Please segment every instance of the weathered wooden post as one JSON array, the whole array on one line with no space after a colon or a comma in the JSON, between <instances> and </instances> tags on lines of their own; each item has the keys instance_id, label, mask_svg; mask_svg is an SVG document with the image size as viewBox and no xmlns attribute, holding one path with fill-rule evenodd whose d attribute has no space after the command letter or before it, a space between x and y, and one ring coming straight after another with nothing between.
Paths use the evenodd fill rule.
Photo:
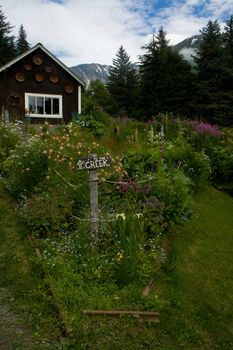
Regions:
<instances>
[{"instance_id":1,"label":"weathered wooden post","mask_svg":"<svg viewBox=\"0 0 233 350\"><path fill-rule=\"evenodd\" d=\"M4 124L5 127L5 119L4 106L2 106L1 113L1 120Z\"/></svg>"},{"instance_id":2,"label":"weathered wooden post","mask_svg":"<svg viewBox=\"0 0 233 350\"><path fill-rule=\"evenodd\" d=\"M92 234L95 240L97 239L98 235L98 180L97 171L95 170L90 170L89 173L89 178L90 198L90 212L91 230Z\"/></svg>"},{"instance_id":3,"label":"weathered wooden post","mask_svg":"<svg viewBox=\"0 0 233 350\"><path fill-rule=\"evenodd\" d=\"M88 170L89 172L89 177L90 199L90 213L91 231L92 235L95 240L98 238L98 182L97 169L99 168L110 167L111 163L111 158L106 156L102 157L97 157L96 155L92 155L88 158L83 158L78 160L77 165L78 170Z\"/></svg>"}]
</instances>

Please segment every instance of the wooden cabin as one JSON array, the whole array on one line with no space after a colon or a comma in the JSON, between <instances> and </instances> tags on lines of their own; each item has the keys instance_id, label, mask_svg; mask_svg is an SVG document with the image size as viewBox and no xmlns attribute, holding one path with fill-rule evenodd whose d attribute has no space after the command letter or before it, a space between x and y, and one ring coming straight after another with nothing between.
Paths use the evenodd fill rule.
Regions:
<instances>
[{"instance_id":1,"label":"wooden cabin","mask_svg":"<svg viewBox=\"0 0 233 350\"><path fill-rule=\"evenodd\" d=\"M39 43L0 68L0 111L2 118L8 118L11 120L24 120L26 115L32 123L43 123L46 121L52 124L68 123L72 120L72 116L81 113L81 90L84 85L81 79L50 52L40 43Z\"/></svg>"}]
</instances>

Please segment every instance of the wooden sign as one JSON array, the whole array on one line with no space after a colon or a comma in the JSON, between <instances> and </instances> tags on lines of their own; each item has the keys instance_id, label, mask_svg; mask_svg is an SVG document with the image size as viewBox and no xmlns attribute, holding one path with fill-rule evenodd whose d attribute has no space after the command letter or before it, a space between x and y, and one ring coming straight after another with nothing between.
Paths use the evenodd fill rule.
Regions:
<instances>
[{"instance_id":1,"label":"wooden sign","mask_svg":"<svg viewBox=\"0 0 233 350\"><path fill-rule=\"evenodd\" d=\"M78 170L93 170L101 168L110 167L111 165L111 158L107 156L102 156L104 157L95 157L83 158L78 160L77 165Z\"/></svg>"},{"instance_id":2,"label":"wooden sign","mask_svg":"<svg viewBox=\"0 0 233 350\"><path fill-rule=\"evenodd\" d=\"M96 240L98 236L98 182L97 169L102 168L110 167L111 165L111 158L107 156L99 157L95 155L97 154L93 154L90 156L91 157L78 159L77 164L78 171L79 170L88 170L89 172L89 177L90 199L90 214L91 230L94 240Z\"/></svg>"}]
</instances>

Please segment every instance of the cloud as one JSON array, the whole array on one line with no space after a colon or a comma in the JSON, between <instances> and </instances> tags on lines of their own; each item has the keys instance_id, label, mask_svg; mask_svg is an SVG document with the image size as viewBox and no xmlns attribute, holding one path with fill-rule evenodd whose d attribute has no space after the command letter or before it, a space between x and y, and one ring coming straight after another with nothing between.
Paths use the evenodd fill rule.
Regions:
<instances>
[{"instance_id":1,"label":"cloud","mask_svg":"<svg viewBox=\"0 0 233 350\"><path fill-rule=\"evenodd\" d=\"M28 35L28 41L33 45L41 41L48 49L54 52L66 52L65 56L60 57L68 66L80 63L92 62L111 63L120 45L123 45L133 60L136 59L139 49L144 43L142 36L139 33L144 29L143 20L136 12L128 10L124 1L116 0L81 0L77 1L73 0L65 0L61 3L46 0L24 0L24 6L20 0L2 0L3 10L9 21L15 25L15 35L17 35L18 27L22 22Z\"/></svg>"},{"instance_id":2,"label":"cloud","mask_svg":"<svg viewBox=\"0 0 233 350\"><path fill-rule=\"evenodd\" d=\"M5 15L12 25L15 25L14 34L17 35L19 26L23 24L28 35L28 41L33 45L39 42L59 57L66 65L70 66L82 63L90 63L95 62L105 64L111 64L120 45L124 46L132 61L138 61L138 55L142 54L141 47L149 42L152 32L157 32L162 25L167 32L170 43L174 44L194 34L198 34L200 29L207 24L209 19L222 19L225 14L233 11L233 5L232 0L185 0L169 0L165 1L159 0L24 0L22 6L22 0L0 0L0 4Z\"/></svg>"},{"instance_id":3,"label":"cloud","mask_svg":"<svg viewBox=\"0 0 233 350\"><path fill-rule=\"evenodd\" d=\"M188 37L199 33L202 28L205 27L209 20L213 20L217 19L223 28L223 22L230 13L233 13L233 4L232 0L209 0L208 2L205 0L185 0L187 1L172 0L167 7L161 9L153 16L150 19L151 26L157 31L161 25L163 26L170 40L170 44L175 44L183 40Z\"/></svg>"}]
</instances>

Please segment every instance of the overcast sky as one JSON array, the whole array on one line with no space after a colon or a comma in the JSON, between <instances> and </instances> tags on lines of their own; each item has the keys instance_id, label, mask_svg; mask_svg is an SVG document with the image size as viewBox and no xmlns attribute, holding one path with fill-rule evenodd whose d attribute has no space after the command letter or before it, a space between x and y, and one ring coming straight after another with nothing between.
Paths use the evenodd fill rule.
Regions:
<instances>
[{"instance_id":1,"label":"overcast sky","mask_svg":"<svg viewBox=\"0 0 233 350\"><path fill-rule=\"evenodd\" d=\"M141 47L149 42L153 32L157 33L158 29L163 25L171 44L177 43L188 37L198 33L206 25L208 21L217 19L222 26L224 22L233 12L233 0L0 0L0 5L7 19L14 27L13 34L17 35L21 22L27 32L29 44L34 45L39 42L52 52L68 66L72 66L82 63L92 63L111 64L119 47L123 45L133 62L138 61L138 55L143 53Z\"/></svg>"}]
</instances>

